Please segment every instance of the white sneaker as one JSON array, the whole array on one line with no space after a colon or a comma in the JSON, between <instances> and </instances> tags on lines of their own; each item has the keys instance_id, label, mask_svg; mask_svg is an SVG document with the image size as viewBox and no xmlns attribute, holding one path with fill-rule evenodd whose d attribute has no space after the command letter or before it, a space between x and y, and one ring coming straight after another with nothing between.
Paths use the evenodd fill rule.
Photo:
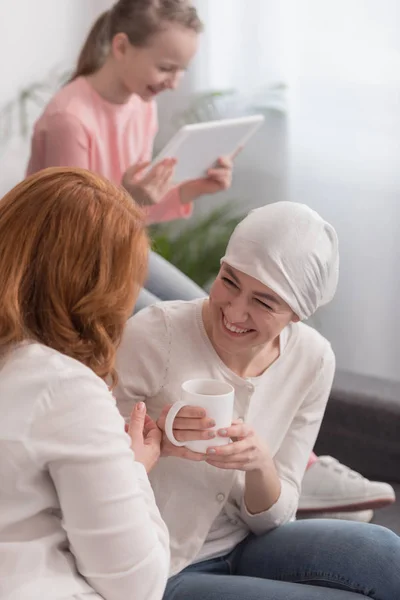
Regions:
<instances>
[{"instance_id":1,"label":"white sneaker","mask_svg":"<svg viewBox=\"0 0 400 600\"><path fill-rule=\"evenodd\" d=\"M347 512L309 513L298 513L297 518L301 520L308 519L335 519L346 520L369 523L373 519L374 511L370 509L370 510Z\"/></svg>"},{"instance_id":2,"label":"white sneaker","mask_svg":"<svg viewBox=\"0 0 400 600\"><path fill-rule=\"evenodd\" d=\"M392 487L387 483L371 481L342 464L332 457L328 456L319 456L317 461L306 470L303 480L298 510L302 512L348 512L379 508L391 504L395 501L395 493Z\"/></svg>"}]
</instances>

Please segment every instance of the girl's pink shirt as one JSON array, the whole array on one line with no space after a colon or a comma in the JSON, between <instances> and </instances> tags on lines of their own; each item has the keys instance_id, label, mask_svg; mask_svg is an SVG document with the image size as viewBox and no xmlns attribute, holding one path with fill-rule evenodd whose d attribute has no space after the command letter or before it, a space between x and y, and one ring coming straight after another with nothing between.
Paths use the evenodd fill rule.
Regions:
<instances>
[{"instance_id":1,"label":"girl's pink shirt","mask_svg":"<svg viewBox=\"0 0 400 600\"><path fill-rule=\"evenodd\" d=\"M128 167L134 164L151 160L153 151L153 143L158 129L156 105L154 101L146 102L134 94L126 104L112 104L102 98L90 85L84 77L79 77L62 88L52 99L35 125L32 139L30 160L27 169L27 176L49 166L67 166L84 168L104 176L116 184L121 184L123 174ZM175 187L170 190L159 203L146 209L149 224L191 216L192 205L180 203L179 189Z\"/></svg>"}]
</instances>

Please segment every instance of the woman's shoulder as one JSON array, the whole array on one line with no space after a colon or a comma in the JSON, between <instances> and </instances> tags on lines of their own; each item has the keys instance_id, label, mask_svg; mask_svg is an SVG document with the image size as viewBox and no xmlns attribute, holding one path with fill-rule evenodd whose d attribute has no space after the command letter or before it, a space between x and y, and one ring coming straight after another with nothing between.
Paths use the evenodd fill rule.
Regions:
<instances>
[{"instance_id":1,"label":"woman's shoulder","mask_svg":"<svg viewBox=\"0 0 400 600\"><path fill-rule=\"evenodd\" d=\"M138 312L129 319L126 327L126 331L135 331L154 332L161 333L176 327L189 326L195 324L198 314L204 299L198 299L191 301L171 301L159 302L148 307Z\"/></svg>"},{"instance_id":2,"label":"woman's shoulder","mask_svg":"<svg viewBox=\"0 0 400 600\"><path fill-rule=\"evenodd\" d=\"M291 325L293 338L293 343L292 347L295 353L302 357L307 361L314 359L317 361L329 361L334 360L334 354L330 343L324 336L311 326L301 322Z\"/></svg>"},{"instance_id":3,"label":"woman's shoulder","mask_svg":"<svg viewBox=\"0 0 400 600\"><path fill-rule=\"evenodd\" d=\"M33 389L37 391L37 397L43 394L59 396L63 392L68 395L68 387L75 388L77 380L85 386L92 387L100 391L107 391L107 385L91 369L79 361L52 348L36 342L26 342L18 345L5 356L0 376L2 392L6 387L15 388L16 393L20 392L23 396L26 390ZM31 393L32 399L35 394Z\"/></svg>"},{"instance_id":4,"label":"woman's shoulder","mask_svg":"<svg viewBox=\"0 0 400 600\"><path fill-rule=\"evenodd\" d=\"M0 427L0 437L5 436L5 427L9 439L22 440L31 439L33 429L47 430L48 426L59 428L69 421L78 422L77 416L87 411L98 411L103 407L108 413L114 401L105 382L90 369L78 361L42 344L31 342L17 345L4 356L0 368L0 393L3 421Z\"/></svg>"},{"instance_id":5,"label":"woman's shoulder","mask_svg":"<svg viewBox=\"0 0 400 600\"><path fill-rule=\"evenodd\" d=\"M157 356L167 360L173 349L182 348L191 343L199 332L198 317L201 312L201 306L203 299L191 301L179 301L159 302L139 311L128 320L117 355L117 366L122 358L130 360L135 356L141 359L145 356L150 357L155 361Z\"/></svg>"}]
</instances>

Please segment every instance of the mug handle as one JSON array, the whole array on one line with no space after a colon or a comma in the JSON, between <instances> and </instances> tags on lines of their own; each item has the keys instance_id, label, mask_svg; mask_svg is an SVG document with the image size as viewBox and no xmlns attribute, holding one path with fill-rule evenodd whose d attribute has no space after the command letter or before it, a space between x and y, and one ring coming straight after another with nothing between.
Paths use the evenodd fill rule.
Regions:
<instances>
[{"instance_id":1,"label":"mug handle","mask_svg":"<svg viewBox=\"0 0 400 600\"><path fill-rule=\"evenodd\" d=\"M166 417L165 426L165 433L169 441L174 445L179 447L183 447L188 442L181 442L176 439L173 432L173 423L177 414L183 407L187 406L186 402L181 401L177 401L177 402L173 404L168 413Z\"/></svg>"}]
</instances>

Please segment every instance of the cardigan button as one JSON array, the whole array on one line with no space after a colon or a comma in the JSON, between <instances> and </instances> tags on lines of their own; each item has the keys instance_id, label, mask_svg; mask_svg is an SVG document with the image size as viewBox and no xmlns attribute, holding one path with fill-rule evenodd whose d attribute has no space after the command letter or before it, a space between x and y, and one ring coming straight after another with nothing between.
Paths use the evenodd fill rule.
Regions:
<instances>
[{"instance_id":1,"label":"cardigan button","mask_svg":"<svg viewBox=\"0 0 400 600\"><path fill-rule=\"evenodd\" d=\"M216 497L217 501L221 503L222 502L225 500L225 495L222 493L218 493Z\"/></svg>"}]
</instances>

